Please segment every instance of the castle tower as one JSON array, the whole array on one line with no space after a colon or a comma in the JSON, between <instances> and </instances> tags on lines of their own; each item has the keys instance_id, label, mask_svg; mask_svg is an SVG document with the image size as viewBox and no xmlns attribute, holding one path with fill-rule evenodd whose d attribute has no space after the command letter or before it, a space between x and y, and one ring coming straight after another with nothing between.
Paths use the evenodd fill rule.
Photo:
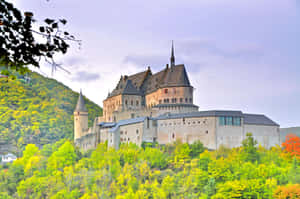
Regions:
<instances>
[{"instance_id":1,"label":"castle tower","mask_svg":"<svg viewBox=\"0 0 300 199\"><path fill-rule=\"evenodd\" d=\"M84 99L81 90L80 93L76 107L74 111L74 139L76 142L76 139L80 138L85 134L83 133L88 131L88 111L85 105Z\"/></svg>"}]
</instances>

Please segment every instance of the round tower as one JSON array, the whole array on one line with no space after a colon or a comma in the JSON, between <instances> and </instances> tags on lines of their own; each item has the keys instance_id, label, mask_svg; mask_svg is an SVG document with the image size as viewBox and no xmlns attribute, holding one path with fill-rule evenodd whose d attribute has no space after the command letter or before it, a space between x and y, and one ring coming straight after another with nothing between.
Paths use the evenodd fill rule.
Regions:
<instances>
[{"instance_id":1,"label":"round tower","mask_svg":"<svg viewBox=\"0 0 300 199\"><path fill-rule=\"evenodd\" d=\"M84 134L84 133L88 131L88 111L85 105L84 99L81 90L80 93L76 107L74 111L74 139L76 142L76 139L81 138Z\"/></svg>"}]
</instances>

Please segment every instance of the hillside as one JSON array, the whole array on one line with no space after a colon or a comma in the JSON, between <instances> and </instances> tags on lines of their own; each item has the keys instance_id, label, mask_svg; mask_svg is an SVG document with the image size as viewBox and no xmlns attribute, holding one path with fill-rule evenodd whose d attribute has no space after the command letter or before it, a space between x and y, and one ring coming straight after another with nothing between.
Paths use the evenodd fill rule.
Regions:
<instances>
[{"instance_id":1,"label":"hillside","mask_svg":"<svg viewBox=\"0 0 300 199\"><path fill-rule=\"evenodd\" d=\"M76 93L69 88L53 79L44 77L36 73L33 72L28 74L30 82L26 82L26 78L14 73L12 74L18 77L14 80L11 78L0 77L0 154L9 151L18 153L29 143L33 143L39 146L42 145L55 142L63 138L73 139L73 111L76 105L78 97L78 93ZM86 98L86 105L89 111L89 125L91 126L94 118L102 114L102 109L97 105Z\"/></svg>"}]
</instances>

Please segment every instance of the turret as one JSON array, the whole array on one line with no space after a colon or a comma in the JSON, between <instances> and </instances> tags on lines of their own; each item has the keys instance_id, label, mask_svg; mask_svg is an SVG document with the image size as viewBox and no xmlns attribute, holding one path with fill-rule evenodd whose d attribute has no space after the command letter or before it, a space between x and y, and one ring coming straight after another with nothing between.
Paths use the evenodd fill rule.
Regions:
<instances>
[{"instance_id":1,"label":"turret","mask_svg":"<svg viewBox=\"0 0 300 199\"><path fill-rule=\"evenodd\" d=\"M85 135L83 134L88 131L88 111L85 105L84 99L81 90L80 93L76 107L74 111L74 139L76 142L76 139L80 138Z\"/></svg>"}]
</instances>

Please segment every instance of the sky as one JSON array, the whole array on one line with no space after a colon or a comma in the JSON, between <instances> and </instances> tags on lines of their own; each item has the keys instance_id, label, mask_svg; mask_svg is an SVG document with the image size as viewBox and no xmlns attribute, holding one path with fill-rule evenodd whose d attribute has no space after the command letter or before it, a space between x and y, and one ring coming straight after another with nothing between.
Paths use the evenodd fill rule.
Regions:
<instances>
[{"instance_id":1,"label":"sky","mask_svg":"<svg viewBox=\"0 0 300 199\"><path fill-rule=\"evenodd\" d=\"M149 65L153 73L162 70L169 61L170 55L171 41L174 39L176 63L185 64L191 83L195 87L194 102L199 106L199 110L240 110L246 113L265 114L283 127L300 126L300 13L300 0L294 0L162 0L143 1L139 0L112 0L108 1L98 0L81 1L77 0L11 0L19 8L24 11L32 11L38 24L42 23L44 18L65 18L68 22L66 30L73 34L83 42L81 47L74 43L66 56L57 56L56 61L62 64L71 74L58 70L51 76L51 66L43 64L39 72L45 75L56 79L78 92L82 89L84 95L101 106L109 91L113 90L121 75L129 75L145 70Z\"/></svg>"}]
</instances>

